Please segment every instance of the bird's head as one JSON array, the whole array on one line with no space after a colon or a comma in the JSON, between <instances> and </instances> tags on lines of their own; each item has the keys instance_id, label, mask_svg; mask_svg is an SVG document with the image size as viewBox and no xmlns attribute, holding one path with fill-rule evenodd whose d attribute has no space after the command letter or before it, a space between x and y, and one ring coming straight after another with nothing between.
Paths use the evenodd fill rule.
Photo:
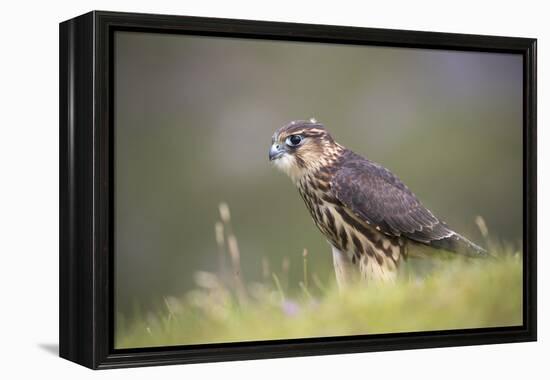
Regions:
<instances>
[{"instance_id":1,"label":"bird's head","mask_svg":"<svg viewBox=\"0 0 550 380\"><path fill-rule=\"evenodd\" d=\"M272 143L269 153L269 159L275 166L290 176L292 180L296 182L305 174L309 172L314 171L333 160L342 149L342 147L334 141L332 137L322 124L318 122L314 119L293 121L275 131L272 137Z\"/></svg>"}]
</instances>

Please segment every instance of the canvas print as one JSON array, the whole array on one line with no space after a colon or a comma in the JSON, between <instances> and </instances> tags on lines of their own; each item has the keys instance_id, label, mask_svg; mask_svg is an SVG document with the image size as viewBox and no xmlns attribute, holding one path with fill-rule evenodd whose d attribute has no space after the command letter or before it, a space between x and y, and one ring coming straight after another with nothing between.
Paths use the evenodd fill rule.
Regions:
<instances>
[{"instance_id":1,"label":"canvas print","mask_svg":"<svg viewBox=\"0 0 550 380\"><path fill-rule=\"evenodd\" d=\"M522 100L523 77L522 56L515 54L356 45L117 31L114 36L114 346L120 349L260 341L518 326L523 323L522 282L523 199Z\"/></svg>"}]
</instances>

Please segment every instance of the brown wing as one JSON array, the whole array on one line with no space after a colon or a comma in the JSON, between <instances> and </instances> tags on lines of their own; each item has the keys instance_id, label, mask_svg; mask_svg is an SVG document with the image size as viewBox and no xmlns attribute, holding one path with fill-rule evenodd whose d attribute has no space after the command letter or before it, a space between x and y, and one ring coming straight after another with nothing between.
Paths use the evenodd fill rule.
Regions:
<instances>
[{"instance_id":1,"label":"brown wing","mask_svg":"<svg viewBox=\"0 0 550 380\"><path fill-rule=\"evenodd\" d=\"M393 174L381 166L359 156L353 155L350 159L346 160L335 174L331 182L331 188L335 197L357 216L371 225L377 227L385 234L395 236L405 236L416 241L428 244L433 241L447 238L456 234L423 206L413 193Z\"/></svg>"}]
</instances>

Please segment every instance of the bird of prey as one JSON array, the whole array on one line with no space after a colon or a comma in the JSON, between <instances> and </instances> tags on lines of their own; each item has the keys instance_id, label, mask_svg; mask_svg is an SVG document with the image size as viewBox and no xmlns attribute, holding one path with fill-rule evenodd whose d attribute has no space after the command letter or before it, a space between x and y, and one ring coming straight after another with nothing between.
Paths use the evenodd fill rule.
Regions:
<instances>
[{"instance_id":1,"label":"bird of prey","mask_svg":"<svg viewBox=\"0 0 550 380\"><path fill-rule=\"evenodd\" d=\"M270 162L289 176L297 188L315 224L327 239L332 248L333 260L338 286L345 287L356 280L368 282L377 281L394 281L398 266L412 248L434 248L471 256L485 256L486 251L451 229L448 225L423 206L416 196L397 177L384 167L357 154L337 143L321 123L311 119L293 121L277 130L273 135L269 155Z\"/></svg>"}]
</instances>

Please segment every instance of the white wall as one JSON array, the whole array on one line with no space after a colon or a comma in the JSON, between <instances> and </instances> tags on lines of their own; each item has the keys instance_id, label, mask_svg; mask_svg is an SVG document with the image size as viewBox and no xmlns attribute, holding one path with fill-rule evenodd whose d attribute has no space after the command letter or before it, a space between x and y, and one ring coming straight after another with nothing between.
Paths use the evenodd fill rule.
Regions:
<instances>
[{"instance_id":1,"label":"white wall","mask_svg":"<svg viewBox=\"0 0 550 380\"><path fill-rule=\"evenodd\" d=\"M544 126L547 119L549 76L547 72L550 60L548 53L550 34L548 14L543 1L474 1L466 0L447 2L434 0L354 2L340 0L336 2L277 0L265 4L261 2L200 0L196 1L111 1L6 2L2 5L0 90L2 94L0 152L0 224L0 253L2 257L0 269L0 348L2 355L1 376L6 379L44 375L65 378L127 378L136 379L156 377L203 378L324 378L331 379L346 376L357 378L413 378L438 379L517 378L530 374L529 378L547 378L550 373L546 351L550 352L548 321L549 282L545 277L548 270L547 249L548 220L543 216L550 213L548 183L550 167L549 136ZM58 22L93 9L144 12L388 28L465 33L536 37L539 43L539 255L539 343L533 343L316 357L105 371L96 374L56 357L52 352L57 346L58 201Z\"/></svg>"}]
</instances>

